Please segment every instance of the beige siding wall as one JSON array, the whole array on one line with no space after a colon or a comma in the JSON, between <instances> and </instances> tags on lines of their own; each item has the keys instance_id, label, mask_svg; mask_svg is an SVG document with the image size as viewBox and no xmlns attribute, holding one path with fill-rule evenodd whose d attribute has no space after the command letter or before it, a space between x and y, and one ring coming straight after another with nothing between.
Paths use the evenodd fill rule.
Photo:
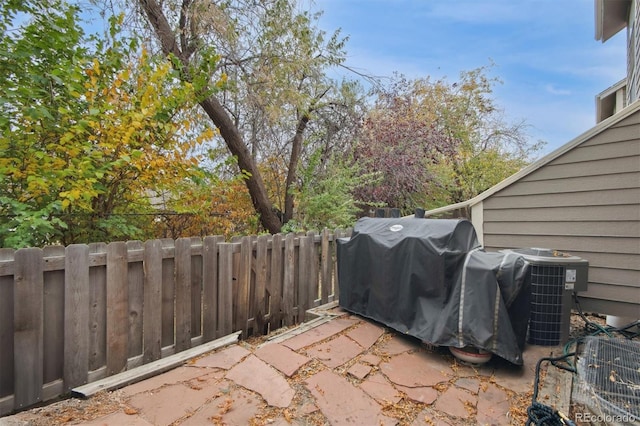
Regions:
<instances>
[{"instance_id":1,"label":"beige siding wall","mask_svg":"<svg viewBox=\"0 0 640 426\"><path fill-rule=\"evenodd\" d=\"M606 314L640 317L640 110L609 128L489 197L483 201L483 225L484 245L489 250L526 247L543 247L565 251L589 261L589 291L580 294L584 308Z\"/></svg>"}]
</instances>

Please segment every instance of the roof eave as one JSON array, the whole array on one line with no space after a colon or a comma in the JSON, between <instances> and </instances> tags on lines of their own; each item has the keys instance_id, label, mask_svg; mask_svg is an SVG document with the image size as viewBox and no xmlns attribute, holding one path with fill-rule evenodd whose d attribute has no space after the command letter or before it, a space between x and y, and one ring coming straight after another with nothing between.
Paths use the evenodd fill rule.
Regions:
<instances>
[{"instance_id":1,"label":"roof eave","mask_svg":"<svg viewBox=\"0 0 640 426\"><path fill-rule=\"evenodd\" d=\"M596 40L601 40L603 43L612 37L627 26L629 9L632 0L595 0L595 36Z\"/></svg>"}]
</instances>

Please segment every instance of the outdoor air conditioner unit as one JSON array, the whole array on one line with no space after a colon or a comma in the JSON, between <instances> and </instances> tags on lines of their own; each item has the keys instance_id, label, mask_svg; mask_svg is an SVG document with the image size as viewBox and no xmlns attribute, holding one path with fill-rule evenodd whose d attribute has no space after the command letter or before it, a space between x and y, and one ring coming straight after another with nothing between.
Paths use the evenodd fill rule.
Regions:
<instances>
[{"instance_id":1,"label":"outdoor air conditioner unit","mask_svg":"<svg viewBox=\"0 0 640 426\"><path fill-rule=\"evenodd\" d=\"M531 286L531 307L527 343L545 346L553 346L563 344L569 340L571 311L573 304L572 293L587 290L589 264L587 260L554 250L541 248L523 248L511 250L502 250L503 253L514 253L523 257L530 264L529 271Z\"/></svg>"}]
</instances>

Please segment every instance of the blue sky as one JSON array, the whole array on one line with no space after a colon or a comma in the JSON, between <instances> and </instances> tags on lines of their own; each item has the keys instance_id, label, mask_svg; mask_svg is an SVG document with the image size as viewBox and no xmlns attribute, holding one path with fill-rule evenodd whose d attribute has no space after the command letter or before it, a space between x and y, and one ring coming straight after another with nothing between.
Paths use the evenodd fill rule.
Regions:
<instances>
[{"instance_id":1,"label":"blue sky","mask_svg":"<svg viewBox=\"0 0 640 426\"><path fill-rule=\"evenodd\" d=\"M604 44L595 40L594 0L314 0L313 9L325 11L320 20L320 28L330 33L339 28L343 36L348 36L346 65L373 75L390 76L395 70L411 78L430 76L455 81L461 72L495 63L489 75L500 78L504 83L495 87L495 98L510 122L525 120L530 126L528 133L532 141L545 140L547 144L542 154L549 153L595 125L595 96L624 77L626 72L626 32L622 31Z\"/></svg>"}]
</instances>

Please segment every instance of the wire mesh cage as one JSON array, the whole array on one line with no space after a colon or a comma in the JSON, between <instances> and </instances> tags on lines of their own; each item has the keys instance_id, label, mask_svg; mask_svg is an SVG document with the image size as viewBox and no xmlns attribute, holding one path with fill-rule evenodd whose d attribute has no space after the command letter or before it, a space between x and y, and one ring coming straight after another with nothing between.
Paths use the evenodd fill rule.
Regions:
<instances>
[{"instance_id":1,"label":"wire mesh cage","mask_svg":"<svg viewBox=\"0 0 640 426\"><path fill-rule=\"evenodd\" d=\"M578 360L577 371L578 379L574 394L574 400L582 404L595 414L599 416L610 416L621 419L632 420L625 424L640 422L640 342L631 340L602 337L587 337L582 355Z\"/></svg>"}]
</instances>

